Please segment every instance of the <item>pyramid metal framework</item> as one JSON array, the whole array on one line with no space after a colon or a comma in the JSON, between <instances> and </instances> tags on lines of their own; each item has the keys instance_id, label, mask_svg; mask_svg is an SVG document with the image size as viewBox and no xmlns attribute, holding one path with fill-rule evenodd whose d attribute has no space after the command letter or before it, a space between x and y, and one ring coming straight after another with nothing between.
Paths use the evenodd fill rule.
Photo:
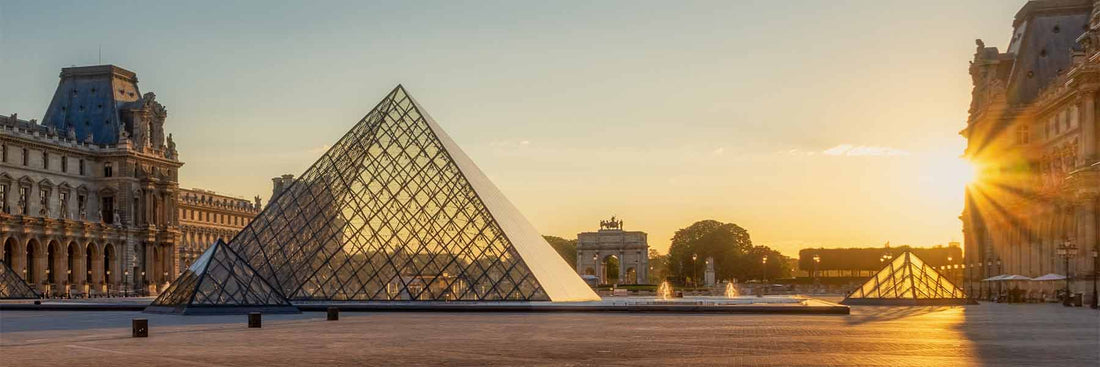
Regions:
<instances>
[{"instance_id":1,"label":"pyramid metal framework","mask_svg":"<svg viewBox=\"0 0 1100 367\"><path fill-rule=\"evenodd\" d=\"M0 261L0 299L31 299L40 298L41 295L27 284L25 280L21 277L4 261Z\"/></svg>"},{"instance_id":2,"label":"pyramid metal framework","mask_svg":"<svg viewBox=\"0 0 1100 367\"><path fill-rule=\"evenodd\" d=\"M889 263L860 287L855 290L840 303L847 305L933 305L976 304L962 290L918 257L910 252L906 252Z\"/></svg>"},{"instance_id":3,"label":"pyramid metal framework","mask_svg":"<svg viewBox=\"0 0 1100 367\"><path fill-rule=\"evenodd\" d=\"M254 269L222 241L218 240L170 286L168 290L156 299L145 311L155 313L208 314L239 313L256 311L267 313L299 313L298 308L292 305L279 291L258 275Z\"/></svg>"},{"instance_id":4,"label":"pyramid metal framework","mask_svg":"<svg viewBox=\"0 0 1100 367\"><path fill-rule=\"evenodd\" d=\"M399 85L272 202L228 244L253 268L293 302L416 301L577 301L600 300L593 292L413 98Z\"/></svg>"}]
</instances>

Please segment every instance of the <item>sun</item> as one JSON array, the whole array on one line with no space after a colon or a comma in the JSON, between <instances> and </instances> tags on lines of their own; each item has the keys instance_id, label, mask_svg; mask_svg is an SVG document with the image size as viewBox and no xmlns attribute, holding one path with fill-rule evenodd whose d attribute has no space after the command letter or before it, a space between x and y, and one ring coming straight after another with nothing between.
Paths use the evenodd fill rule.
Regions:
<instances>
[{"instance_id":1,"label":"sun","mask_svg":"<svg viewBox=\"0 0 1100 367\"><path fill-rule=\"evenodd\" d=\"M940 198L949 198L953 201L957 199L961 201L967 188L976 184L980 176L978 166L969 161L956 156L941 155L927 157L921 165L920 182L926 194Z\"/></svg>"}]
</instances>

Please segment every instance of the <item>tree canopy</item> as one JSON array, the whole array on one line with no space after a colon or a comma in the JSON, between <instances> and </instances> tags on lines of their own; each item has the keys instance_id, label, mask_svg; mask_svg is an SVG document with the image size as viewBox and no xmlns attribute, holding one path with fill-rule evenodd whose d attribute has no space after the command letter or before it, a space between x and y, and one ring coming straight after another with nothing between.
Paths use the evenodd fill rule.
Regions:
<instances>
[{"instance_id":1,"label":"tree canopy","mask_svg":"<svg viewBox=\"0 0 1100 367\"><path fill-rule=\"evenodd\" d=\"M790 267L785 256L765 246L753 246L749 233L744 228L732 223L724 223L713 220L702 220L675 232L669 251L669 266L671 274L681 282L686 283L689 278L696 279L700 285L706 269L705 259L711 256L714 260L716 280L730 280L735 278L740 280L755 279L765 276L765 265L761 260L764 255L770 257L766 266L766 276L770 279L788 276Z\"/></svg>"},{"instance_id":2,"label":"tree canopy","mask_svg":"<svg viewBox=\"0 0 1100 367\"><path fill-rule=\"evenodd\" d=\"M568 240L560 237L543 235L544 238L573 269L576 269L577 255L577 243L576 239Z\"/></svg>"}]
</instances>

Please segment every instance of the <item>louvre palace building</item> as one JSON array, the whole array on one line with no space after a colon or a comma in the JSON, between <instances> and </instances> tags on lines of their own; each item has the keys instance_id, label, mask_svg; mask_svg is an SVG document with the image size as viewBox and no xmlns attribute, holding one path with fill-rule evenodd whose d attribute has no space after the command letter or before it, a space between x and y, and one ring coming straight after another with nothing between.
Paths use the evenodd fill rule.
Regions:
<instances>
[{"instance_id":1,"label":"louvre palace building","mask_svg":"<svg viewBox=\"0 0 1100 367\"><path fill-rule=\"evenodd\" d=\"M978 171L976 180L968 186L962 218L965 240L965 288L969 295L985 298L996 291L994 283L981 281L997 275L1012 274L1036 277L1052 273L1071 277L1073 292L1084 292L1086 301L1093 296L1093 282L1096 276L1096 252L1100 243L1100 167L1098 151L1098 92L1100 88L1100 3L1089 0L1030 1L1016 14L1007 46L1003 51L979 41L969 71L973 81L972 99L966 128L960 132L968 141L964 156L975 164Z\"/></svg>"},{"instance_id":2,"label":"louvre palace building","mask_svg":"<svg viewBox=\"0 0 1100 367\"><path fill-rule=\"evenodd\" d=\"M59 84L41 122L14 114L0 117L0 241L3 261L35 288L49 296L71 295L85 296L158 294L188 264L217 238L229 238L259 211L260 202L234 198L199 189L185 190L179 187L178 173L182 163L171 135L164 130L168 110L158 102L154 93L140 93L135 73L113 65L62 68Z\"/></svg>"}]
</instances>

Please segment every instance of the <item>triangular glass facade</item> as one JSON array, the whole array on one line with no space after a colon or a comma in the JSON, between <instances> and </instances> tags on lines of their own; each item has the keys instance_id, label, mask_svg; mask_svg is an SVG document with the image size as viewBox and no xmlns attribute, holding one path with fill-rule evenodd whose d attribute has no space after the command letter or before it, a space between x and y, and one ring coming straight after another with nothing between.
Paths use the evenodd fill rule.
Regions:
<instances>
[{"instance_id":1,"label":"triangular glass facade","mask_svg":"<svg viewBox=\"0 0 1100 367\"><path fill-rule=\"evenodd\" d=\"M270 313L283 312L298 312L297 308L290 304L281 293L260 276L241 258L221 240L212 246L171 284L167 291L160 295L145 311L152 312L165 312L189 314L198 313L231 313L247 311L262 311Z\"/></svg>"},{"instance_id":2,"label":"triangular glass facade","mask_svg":"<svg viewBox=\"0 0 1100 367\"><path fill-rule=\"evenodd\" d=\"M457 146L399 85L304 173L276 197L228 245L293 302L404 301L574 301L599 299Z\"/></svg>"},{"instance_id":3,"label":"triangular glass facade","mask_svg":"<svg viewBox=\"0 0 1100 367\"><path fill-rule=\"evenodd\" d=\"M842 303L849 304L947 304L972 303L962 290L918 257L910 252L906 252L889 263L861 286L853 291Z\"/></svg>"},{"instance_id":4,"label":"triangular glass facade","mask_svg":"<svg viewBox=\"0 0 1100 367\"><path fill-rule=\"evenodd\" d=\"M17 274L6 262L0 260L0 299L31 299L41 297L38 293L26 283L24 279Z\"/></svg>"}]
</instances>

